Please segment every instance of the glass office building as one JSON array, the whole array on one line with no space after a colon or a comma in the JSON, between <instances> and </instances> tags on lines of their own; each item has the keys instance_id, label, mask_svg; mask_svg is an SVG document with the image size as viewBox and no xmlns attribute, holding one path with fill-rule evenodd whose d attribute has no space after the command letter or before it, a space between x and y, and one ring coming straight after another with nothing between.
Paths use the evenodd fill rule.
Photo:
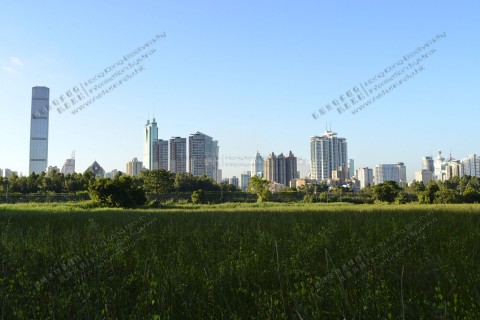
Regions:
<instances>
[{"instance_id":1,"label":"glass office building","mask_svg":"<svg viewBox=\"0 0 480 320\"><path fill-rule=\"evenodd\" d=\"M144 167L148 170L154 170L153 161L153 145L156 140L158 140L158 129L157 124L155 118L153 118L153 121L147 120L144 130L144 146L143 163Z\"/></svg>"},{"instance_id":2,"label":"glass office building","mask_svg":"<svg viewBox=\"0 0 480 320\"><path fill-rule=\"evenodd\" d=\"M29 173L35 172L37 174L46 170L48 161L48 146L49 108L49 88L36 86L32 88L31 120L30 135L30 146L29 169Z\"/></svg>"},{"instance_id":3,"label":"glass office building","mask_svg":"<svg viewBox=\"0 0 480 320\"><path fill-rule=\"evenodd\" d=\"M216 181L218 176L218 158L219 150L218 141L209 136L197 131L195 134L191 134L189 138L189 172L195 176L200 176L204 174Z\"/></svg>"}]
</instances>

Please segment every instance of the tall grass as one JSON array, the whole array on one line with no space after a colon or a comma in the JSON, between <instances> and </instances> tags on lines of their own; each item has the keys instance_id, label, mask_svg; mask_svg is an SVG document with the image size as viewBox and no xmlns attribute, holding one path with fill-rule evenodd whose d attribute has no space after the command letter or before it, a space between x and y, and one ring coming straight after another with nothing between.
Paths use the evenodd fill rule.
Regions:
<instances>
[{"instance_id":1,"label":"tall grass","mask_svg":"<svg viewBox=\"0 0 480 320\"><path fill-rule=\"evenodd\" d=\"M186 205L159 210L118 210L95 208L89 203L81 205L67 203L47 205L0 205L0 319L127 319L249 318L266 319L289 318L308 319L480 319L480 206L469 205L431 206L280 204L252 204ZM355 259L363 256L362 265Z\"/></svg>"}]
</instances>

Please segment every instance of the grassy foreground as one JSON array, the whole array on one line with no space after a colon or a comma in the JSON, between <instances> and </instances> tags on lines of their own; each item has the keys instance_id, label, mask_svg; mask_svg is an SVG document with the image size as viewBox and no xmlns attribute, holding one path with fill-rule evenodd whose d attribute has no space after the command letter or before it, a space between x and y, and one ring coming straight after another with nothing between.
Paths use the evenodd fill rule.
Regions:
<instances>
[{"instance_id":1,"label":"grassy foreground","mask_svg":"<svg viewBox=\"0 0 480 320\"><path fill-rule=\"evenodd\" d=\"M0 319L166 319L237 318L278 319L480 319L480 205L419 206L415 205L384 205L257 204L187 205L159 210L121 210L88 208L87 204L24 204L20 205L0 205Z\"/></svg>"}]
</instances>

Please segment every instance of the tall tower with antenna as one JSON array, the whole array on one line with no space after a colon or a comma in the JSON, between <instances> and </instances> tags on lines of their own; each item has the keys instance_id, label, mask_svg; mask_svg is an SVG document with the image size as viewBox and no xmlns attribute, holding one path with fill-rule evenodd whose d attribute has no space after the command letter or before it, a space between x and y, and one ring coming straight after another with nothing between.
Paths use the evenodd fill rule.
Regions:
<instances>
[{"instance_id":1,"label":"tall tower with antenna","mask_svg":"<svg viewBox=\"0 0 480 320\"><path fill-rule=\"evenodd\" d=\"M148 119L144 129L144 145L143 164L145 168L149 170L153 170L153 145L156 140L158 140L158 130L157 123L154 117L151 123Z\"/></svg>"}]
</instances>

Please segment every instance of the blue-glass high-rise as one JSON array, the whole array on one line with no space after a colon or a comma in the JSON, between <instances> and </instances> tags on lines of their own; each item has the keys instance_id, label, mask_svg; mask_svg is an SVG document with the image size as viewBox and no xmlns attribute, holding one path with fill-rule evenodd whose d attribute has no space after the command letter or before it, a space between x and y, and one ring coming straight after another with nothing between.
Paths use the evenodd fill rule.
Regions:
<instances>
[{"instance_id":1,"label":"blue-glass high-rise","mask_svg":"<svg viewBox=\"0 0 480 320\"><path fill-rule=\"evenodd\" d=\"M32 100L30 118L31 116L30 137L29 170L29 173L35 172L37 174L46 170L48 163L48 140L49 118L48 105L49 107L49 88L40 86L32 87Z\"/></svg>"}]
</instances>

